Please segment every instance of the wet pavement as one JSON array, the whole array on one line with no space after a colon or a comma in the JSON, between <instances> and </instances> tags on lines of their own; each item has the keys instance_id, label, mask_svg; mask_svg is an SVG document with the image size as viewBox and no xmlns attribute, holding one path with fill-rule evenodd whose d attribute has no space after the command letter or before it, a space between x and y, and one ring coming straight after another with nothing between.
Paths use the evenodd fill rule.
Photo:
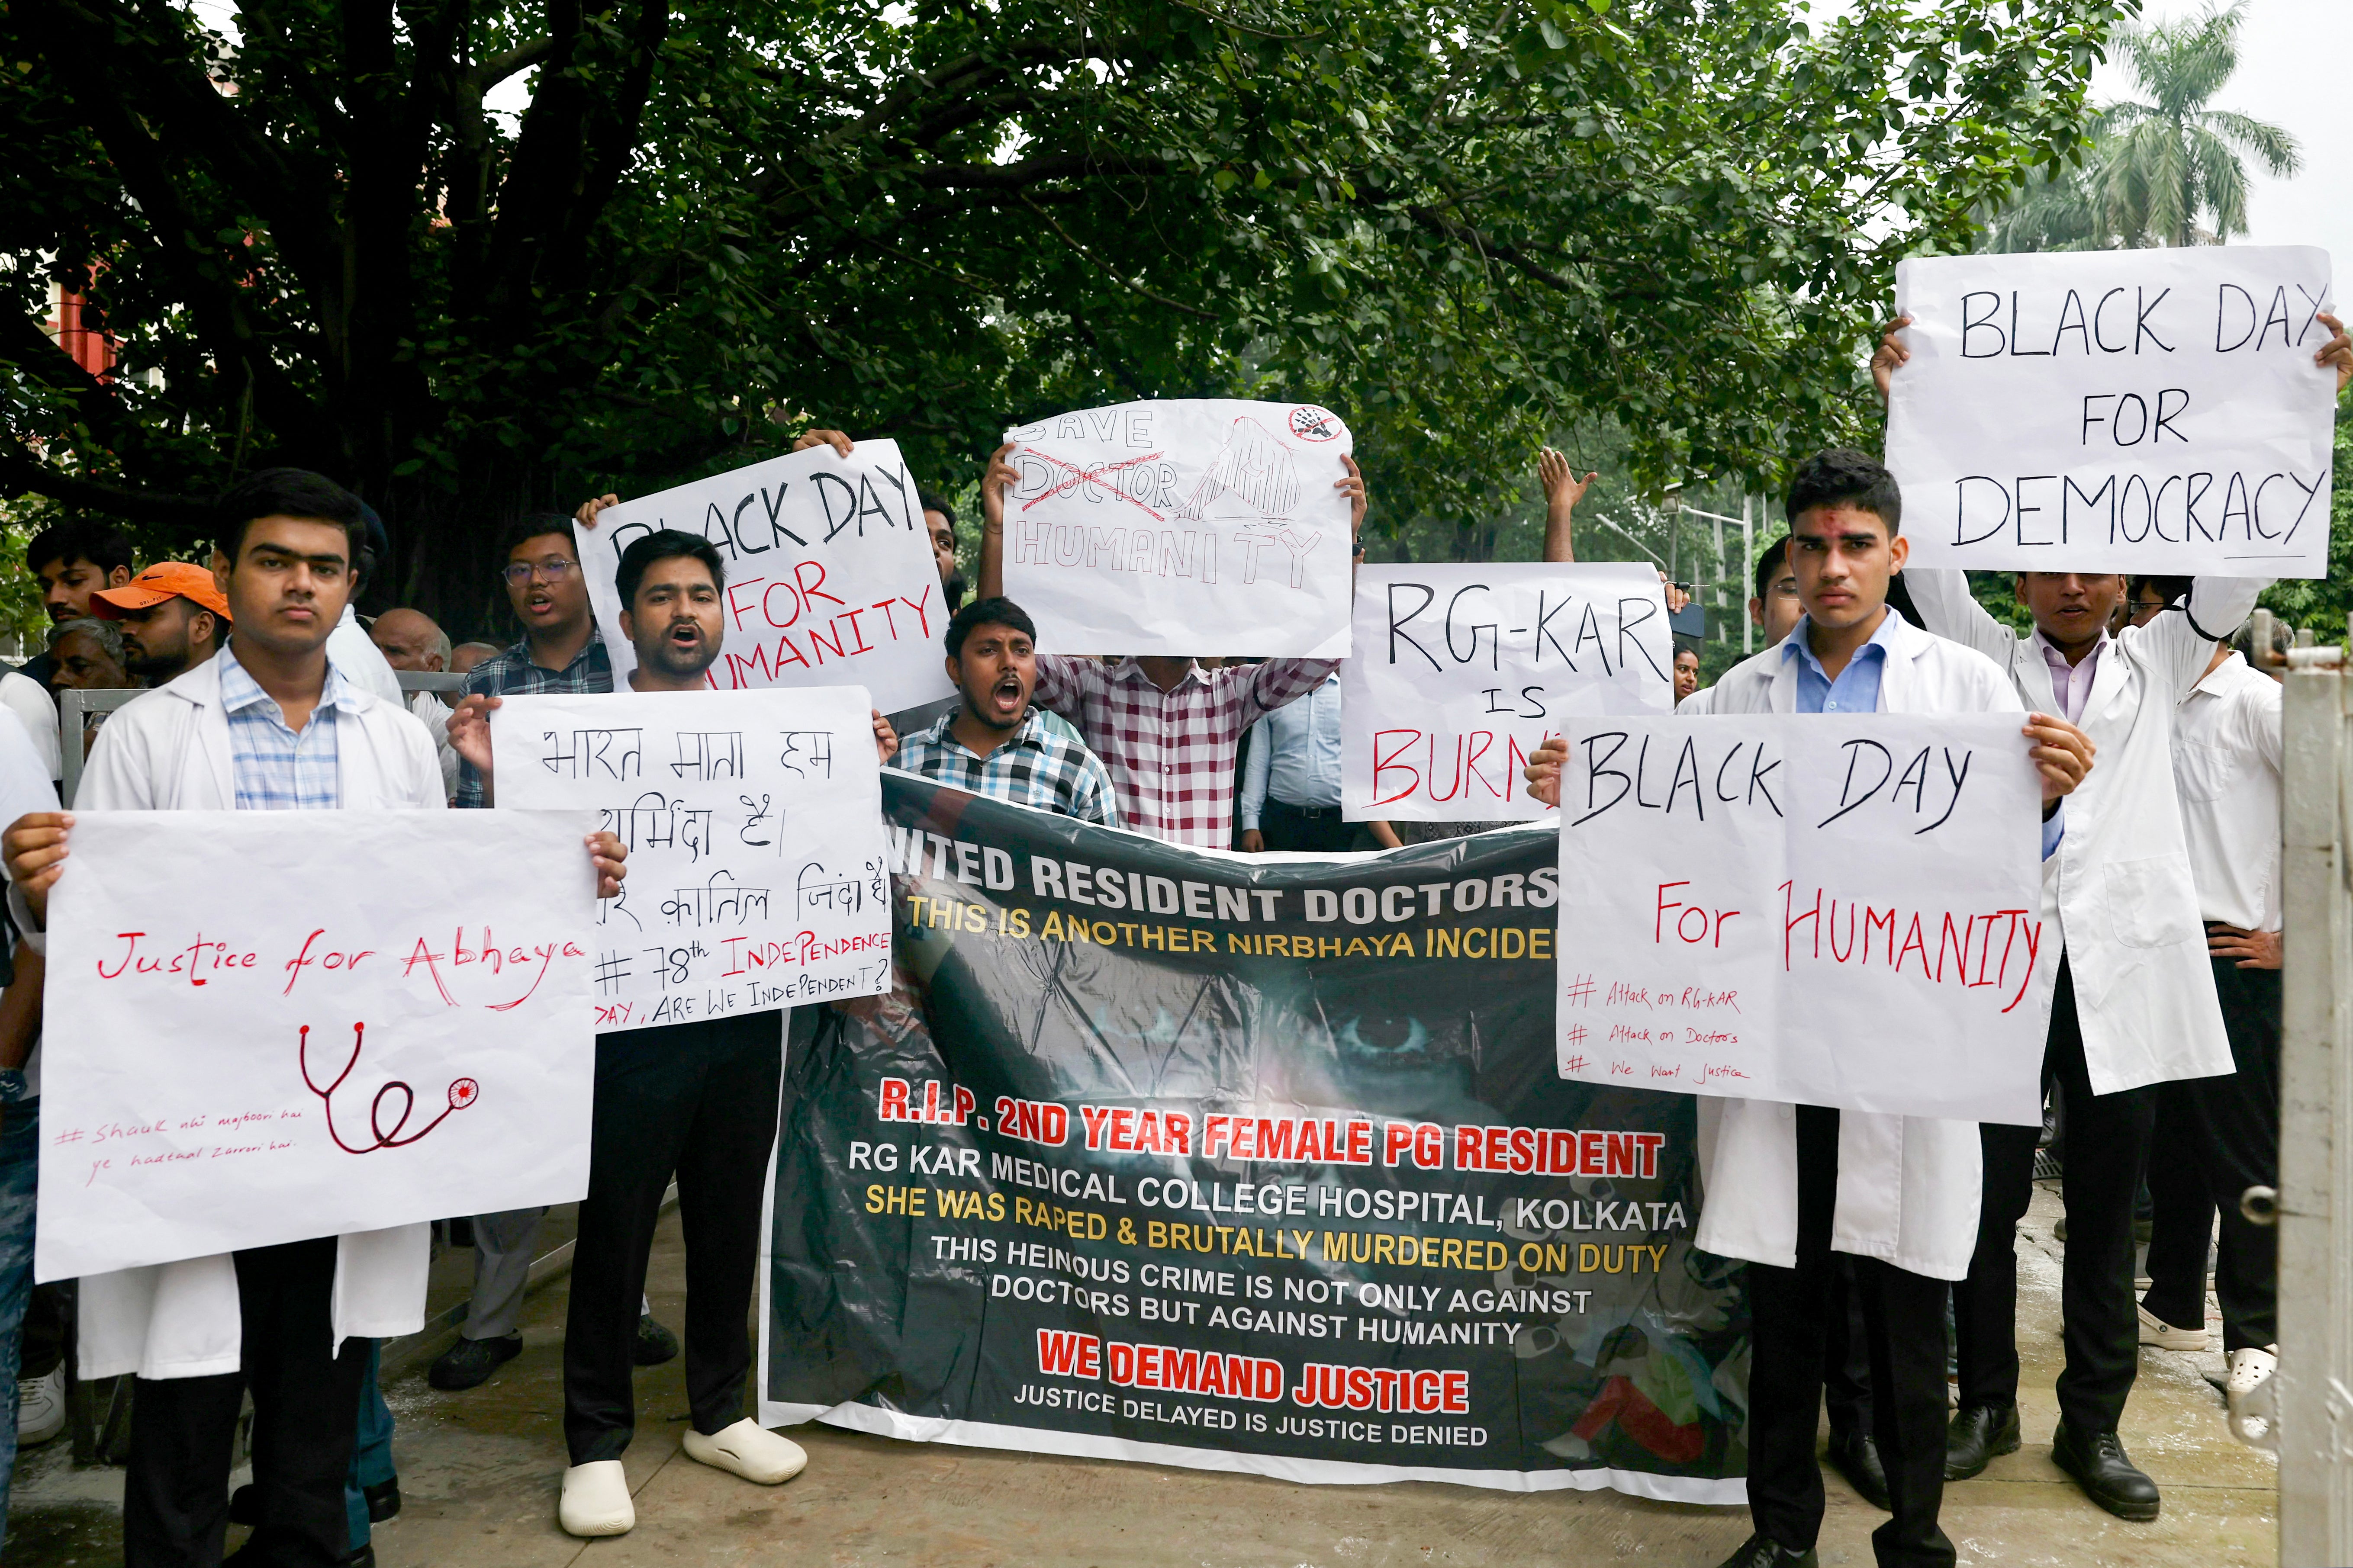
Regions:
<instances>
[{"instance_id":1,"label":"wet pavement","mask_svg":"<svg viewBox=\"0 0 2353 1568\"><path fill-rule=\"evenodd\" d=\"M406 1510L375 1536L383 1568L791 1564L1053 1568L1385 1568L1395 1564L1560 1565L1626 1561L1712 1568L1747 1534L1746 1510L1662 1504L1603 1493L1507 1494L1432 1484L1318 1488L1227 1474L902 1443L812 1426L793 1434L812 1454L808 1470L781 1489L758 1488L691 1461L678 1448L688 1411L679 1361L639 1374L639 1430L625 1460L640 1522L629 1536L586 1543L561 1534L553 1517L562 1467L560 1365L565 1290L559 1276L529 1301L523 1354L479 1389L449 1395L427 1387L419 1357L388 1381ZM2229 1437L2216 1388L2222 1357L2147 1351L2123 1431L2128 1450L2164 1489L2164 1515L2152 1525L2125 1524L2094 1507L2050 1462L2053 1380L2060 1367L2058 1201L2042 1186L2022 1231L2021 1324L2025 1448L1947 1491L1943 1519L1965 1564L2262 1565L2274 1561L2274 1462ZM5 1552L11 1568L119 1562L120 1471L74 1468L62 1439L25 1457ZM1820 1554L1824 1564L1870 1564L1869 1532L1883 1519L1831 1474ZM658 1237L649 1288L658 1317L680 1323L684 1274L674 1213ZM462 1258L445 1258L436 1300L462 1287Z\"/></svg>"}]
</instances>

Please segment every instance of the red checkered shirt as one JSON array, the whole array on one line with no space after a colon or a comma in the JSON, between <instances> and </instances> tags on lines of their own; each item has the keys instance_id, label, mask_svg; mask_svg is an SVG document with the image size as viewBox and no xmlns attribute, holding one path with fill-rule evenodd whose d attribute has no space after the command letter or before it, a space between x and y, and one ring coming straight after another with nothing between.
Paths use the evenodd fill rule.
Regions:
<instances>
[{"instance_id":1,"label":"red checkered shirt","mask_svg":"<svg viewBox=\"0 0 2353 1568\"><path fill-rule=\"evenodd\" d=\"M1337 660L1288 658L1215 669L1194 666L1171 692L1160 692L1132 658L1109 666L1081 657L1039 655L1034 700L1071 721L1111 773L1125 827L1169 841L1208 847L1230 848L1236 759L1241 737L1258 718L1316 689L1337 666Z\"/></svg>"}]
</instances>

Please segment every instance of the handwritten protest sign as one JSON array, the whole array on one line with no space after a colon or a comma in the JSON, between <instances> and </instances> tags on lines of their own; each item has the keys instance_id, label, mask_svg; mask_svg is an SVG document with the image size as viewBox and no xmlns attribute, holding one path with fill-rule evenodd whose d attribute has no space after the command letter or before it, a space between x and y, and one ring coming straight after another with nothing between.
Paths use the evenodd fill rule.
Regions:
<instances>
[{"instance_id":1,"label":"handwritten protest sign","mask_svg":"<svg viewBox=\"0 0 2353 1568\"><path fill-rule=\"evenodd\" d=\"M1868 714L1562 721L1568 749L1561 794L1560 952L1556 1047L1563 1078L1863 1110L2025 1124L2040 1121L2039 1076L2059 944L2040 916L2040 788L2014 714Z\"/></svg>"},{"instance_id":2,"label":"handwritten protest sign","mask_svg":"<svg viewBox=\"0 0 2353 1568\"><path fill-rule=\"evenodd\" d=\"M335 813L319 832L290 833L286 816L239 812L78 813L69 862L51 895L46 1002L55 1046L46 1053L36 1275L44 1281L468 1213L572 1201L586 1194L594 1058L587 952L595 892L582 813Z\"/></svg>"},{"instance_id":3,"label":"handwritten protest sign","mask_svg":"<svg viewBox=\"0 0 2353 1568\"><path fill-rule=\"evenodd\" d=\"M888 983L891 919L868 694L856 687L782 691L535 696L508 699L491 716L498 807L591 807L629 852L621 897L600 904L593 945L596 1028L640 1027L877 994Z\"/></svg>"},{"instance_id":4,"label":"handwritten protest sign","mask_svg":"<svg viewBox=\"0 0 2353 1568\"><path fill-rule=\"evenodd\" d=\"M708 539L725 562L724 650L708 677L722 690L862 683L883 711L895 712L949 695L940 641L949 617L913 480L892 440L864 440L847 459L824 445L607 508L594 528L575 527L578 553L618 686L636 665L634 650L621 635L616 574L620 555L633 540L660 529L676 529Z\"/></svg>"},{"instance_id":5,"label":"handwritten protest sign","mask_svg":"<svg viewBox=\"0 0 2353 1568\"><path fill-rule=\"evenodd\" d=\"M1551 731L1553 714L1667 713L1672 710L1672 644L1658 575L1648 564L1366 565L1356 576L1354 656L1343 665L1343 806L1347 820L1516 821L1541 817L1546 809L1527 795L1522 773L1528 756Z\"/></svg>"},{"instance_id":6,"label":"handwritten protest sign","mask_svg":"<svg viewBox=\"0 0 2353 1568\"><path fill-rule=\"evenodd\" d=\"M2327 574L2335 376L2312 357L2331 333L2316 318L2330 300L2329 256L2317 247L2237 247L1914 258L1897 266L1897 310L1914 318L1905 335L1912 355L1892 383L1885 460L1901 483L1913 564L1968 568L2316 577Z\"/></svg>"},{"instance_id":7,"label":"handwritten protest sign","mask_svg":"<svg viewBox=\"0 0 2353 1568\"><path fill-rule=\"evenodd\" d=\"M1018 481L1006 498L1005 590L1037 620L1046 647L1061 653L1344 657L1349 650L1350 504L1333 485L1344 478L1353 437L1336 415L1313 405L1216 399L1140 402L1067 414L1007 433Z\"/></svg>"}]
</instances>

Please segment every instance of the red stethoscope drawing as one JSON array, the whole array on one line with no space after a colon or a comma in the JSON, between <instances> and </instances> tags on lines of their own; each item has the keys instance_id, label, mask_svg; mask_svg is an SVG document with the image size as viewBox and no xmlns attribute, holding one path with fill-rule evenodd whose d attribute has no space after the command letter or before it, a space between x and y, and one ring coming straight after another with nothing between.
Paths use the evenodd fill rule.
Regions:
<instances>
[{"instance_id":1,"label":"red stethoscope drawing","mask_svg":"<svg viewBox=\"0 0 2353 1568\"><path fill-rule=\"evenodd\" d=\"M416 1097L407 1083L398 1080L388 1081L379 1089L371 1104L370 1131L376 1142L362 1148L343 1141L334 1123L332 1097L355 1069L364 1044L364 1023L354 1023L354 1044L342 1071L323 1089L310 1074L307 1056L309 1026L301 1026L298 1048L299 1064L307 1088L322 1100L331 1140L347 1153L363 1154L382 1149L402 1147L423 1139L451 1114L474 1103L480 1094L478 1083L470 1078L459 1078L448 1085L446 1108L422 1128L403 1137L402 1132L415 1107ZM403 1109L388 1132L381 1122L385 1098L396 1091L403 1097Z\"/></svg>"}]
</instances>

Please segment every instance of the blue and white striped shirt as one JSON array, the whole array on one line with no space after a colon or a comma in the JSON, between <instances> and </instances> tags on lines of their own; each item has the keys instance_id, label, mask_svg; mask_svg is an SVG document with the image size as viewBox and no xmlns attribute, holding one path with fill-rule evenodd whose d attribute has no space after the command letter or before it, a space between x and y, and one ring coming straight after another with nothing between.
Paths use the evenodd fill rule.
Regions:
<instances>
[{"instance_id":1,"label":"blue and white striped shirt","mask_svg":"<svg viewBox=\"0 0 2353 1568\"><path fill-rule=\"evenodd\" d=\"M217 656L222 701L228 720L237 810L317 810L340 808L338 713L357 714L357 697L330 661L321 699L299 736L285 724L281 709L238 662L232 647Z\"/></svg>"}]
</instances>

